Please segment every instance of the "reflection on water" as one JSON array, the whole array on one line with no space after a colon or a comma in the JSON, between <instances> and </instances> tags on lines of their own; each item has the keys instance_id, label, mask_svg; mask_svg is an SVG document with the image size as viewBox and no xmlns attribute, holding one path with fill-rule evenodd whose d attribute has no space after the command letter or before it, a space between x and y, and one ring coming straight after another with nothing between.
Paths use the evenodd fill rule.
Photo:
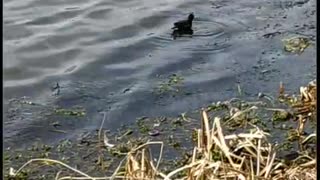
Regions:
<instances>
[{"instance_id":1,"label":"reflection on water","mask_svg":"<svg viewBox=\"0 0 320 180\"><path fill-rule=\"evenodd\" d=\"M189 30L175 30L172 32L172 36L174 40L178 37L180 37L184 35L191 35L191 38L193 34L193 30L191 29L187 29Z\"/></svg>"},{"instance_id":2,"label":"reflection on water","mask_svg":"<svg viewBox=\"0 0 320 180\"><path fill-rule=\"evenodd\" d=\"M93 1L79 0L62 1L54 0L4 1L4 55L4 103L5 107L4 124L5 142L23 142L31 137L41 137L48 140L59 135L52 133L48 133L51 121L63 119L70 136L76 135L79 131L92 130L100 124L100 111L108 111L108 122L105 123L108 129L133 120L139 116L176 115L185 111L198 108L211 101L225 99L234 95L232 90L236 82L241 81L252 96L263 87L266 91L274 89L274 85L265 83L256 77L252 67L263 59L269 63L274 56L283 58L266 67L282 69L286 72L268 77L277 82L280 77L287 77L288 83L298 84L306 79L298 76L310 71L310 66L315 64L315 50L306 51L301 57L276 56L281 50L280 37L266 40L262 35L279 30L271 28L294 29L297 23L315 24L315 14L305 14L307 9L314 8L315 0L311 0L296 8L286 9L274 5L275 0L252 1L248 0L241 1L231 0L214 2L220 8L212 8L212 2L195 0L170 0L161 1L139 0L97 0ZM162 103L158 104L159 97L152 92L169 74L178 74L184 78L183 87L193 95L166 96L161 99ZM52 112L55 106L69 108L75 106L83 106L87 111L87 117L81 120L56 117ZM187 16L190 11L197 15L193 22L192 31L187 32L171 31L172 23ZM24 96L29 97L31 101L38 102L41 106L22 105L8 102L13 98L20 98ZM272 14L285 14L283 13L296 14L284 19L267 19ZM58 82L59 86L59 93L53 93L51 88ZM306 34L315 34L315 29L311 30L306 29ZM285 68L290 58L291 68ZM262 51L271 53L262 55Z\"/></svg>"}]
</instances>

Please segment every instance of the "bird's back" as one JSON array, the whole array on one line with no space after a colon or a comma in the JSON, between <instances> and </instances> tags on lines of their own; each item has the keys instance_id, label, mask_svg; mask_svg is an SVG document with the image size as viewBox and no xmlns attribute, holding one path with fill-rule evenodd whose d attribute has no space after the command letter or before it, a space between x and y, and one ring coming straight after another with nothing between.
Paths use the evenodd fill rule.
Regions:
<instances>
[{"instance_id":1,"label":"bird's back","mask_svg":"<svg viewBox=\"0 0 320 180\"><path fill-rule=\"evenodd\" d=\"M182 20L184 21L181 21L174 23L174 27L177 28L181 29L182 28L191 28L192 24L187 20Z\"/></svg>"}]
</instances>

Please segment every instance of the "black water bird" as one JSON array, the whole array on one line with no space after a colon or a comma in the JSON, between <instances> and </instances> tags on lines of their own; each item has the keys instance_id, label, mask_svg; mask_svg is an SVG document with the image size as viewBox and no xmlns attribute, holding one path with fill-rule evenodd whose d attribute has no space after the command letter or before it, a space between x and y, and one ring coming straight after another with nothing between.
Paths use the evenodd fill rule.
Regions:
<instances>
[{"instance_id":1,"label":"black water bird","mask_svg":"<svg viewBox=\"0 0 320 180\"><path fill-rule=\"evenodd\" d=\"M180 31L188 31L193 29L191 29L192 27L192 22L194 18L194 14L192 13L190 14L189 15L187 20L182 20L174 23L174 27L172 29Z\"/></svg>"}]
</instances>

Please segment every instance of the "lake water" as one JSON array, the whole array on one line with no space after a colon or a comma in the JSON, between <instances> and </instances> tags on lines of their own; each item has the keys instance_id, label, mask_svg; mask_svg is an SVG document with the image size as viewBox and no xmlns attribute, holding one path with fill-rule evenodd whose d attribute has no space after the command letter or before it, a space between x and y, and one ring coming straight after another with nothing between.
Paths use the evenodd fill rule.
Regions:
<instances>
[{"instance_id":1,"label":"lake water","mask_svg":"<svg viewBox=\"0 0 320 180\"><path fill-rule=\"evenodd\" d=\"M107 112L107 121L104 128L112 129L133 121L139 116L175 116L183 112L194 110L214 101L229 99L237 95L237 85L240 85L245 98L255 98L259 92L277 93L280 80L284 83L287 91L294 91L316 77L316 45L311 45L300 55L294 55L283 52L282 39L298 35L314 38L316 34L316 0L290 1L266 0L253 1L249 0L219 0L215 1L199 0L165 0L161 1L141 0L70 0L66 1L56 0L5 0L4 5L3 65L4 85L4 138L5 146L22 146L39 138L44 141L53 142L64 137L76 137L83 132L97 129L101 123L102 111ZM171 27L175 21L187 18L190 11L195 14L193 37L179 37L174 41L171 36ZM183 92L172 95L172 93L159 94L155 92L160 83L166 81L173 73L184 79L181 88ZM54 108L73 108L81 105L86 111L86 116L81 118L56 116L52 113ZM67 134L52 132L52 124L58 122ZM21 104L13 100L22 98L35 103L35 105ZM52 89L57 82L61 87L58 96ZM266 39L266 33L282 32Z\"/></svg>"}]
</instances>

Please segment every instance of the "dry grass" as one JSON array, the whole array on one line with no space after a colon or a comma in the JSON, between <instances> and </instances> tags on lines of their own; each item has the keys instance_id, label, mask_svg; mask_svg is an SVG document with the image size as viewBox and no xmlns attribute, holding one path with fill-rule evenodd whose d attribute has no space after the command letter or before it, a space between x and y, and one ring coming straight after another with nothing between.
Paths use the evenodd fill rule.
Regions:
<instances>
[{"instance_id":1,"label":"dry grass","mask_svg":"<svg viewBox=\"0 0 320 180\"><path fill-rule=\"evenodd\" d=\"M300 87L300 95L297 97L290 95L284 93L284 87L282 83L280 85L280 96L279 96L281 100L289 102L291 107L293 108L295 112L295 116L299 117L300 118L304 118L314 116L316 116L316 111L317 103L316 105L317 97L317 91L316 82L312 81L305 87Z\"/></svg>"},{"instance_id":2,"label":"dry grass","mask_svg":"<svg viewBox=\"0 0 320 180\"><path fill-rule=\"evenodd\" d=\"M232 179L246 180L261 179L288 180L305 179L316 180L316 160L308 156L301 156L296 159L304 159L303 163L291 163L291 165L286 165L281 159L277 159L276 145L271 144L268 140L269 134L263 131L258 127L249 123L252 128L248 133L231 134L227 135L224 134L220 118L216 117L210 121L208 118L206 111L202 111L201 128L197 129L197 146L194 147L192 156L189 160L189 163L166 174L162 173L159 169L162 157L163 149L163 142L148 142L133 149L128 153L115 170L112 176L108 177L92 177L87 174L69 166L59 161L47 159L35 159L31 160L25 164L17 171L11 169L10 176L16 176L29 164L34 162L43 161L51 164L59 164L79 175L76 177L67 176L61 177L59 172L56 177L57 180L70 179L88 179L92 180L109 179L126 179L130 180L139 179L162 179L166 180L173 179L181 179L192 180L197 179L202 180L207 179L214 180L223 179L227 180ZM300 117L297 129L301 133L306 119L305 118L315 113L316 109L316 86L310 83L309 86L300 88L301 92L300 98L296 99L291 107L295 108L296 115ZM157 160L153 159L150 146L160 145L160 153ZM302 144L312 138L316 137L315 133L305 137L301 136L301 140ZM234 118L243 112L239 111L233 115L230 119ZM99 135L100 142L102 140L101 133L103 128L100 128ZM107 140L104 146L108 146ZM250 108L257 108L253 106Z\"/></svg>"}]
</instances>

